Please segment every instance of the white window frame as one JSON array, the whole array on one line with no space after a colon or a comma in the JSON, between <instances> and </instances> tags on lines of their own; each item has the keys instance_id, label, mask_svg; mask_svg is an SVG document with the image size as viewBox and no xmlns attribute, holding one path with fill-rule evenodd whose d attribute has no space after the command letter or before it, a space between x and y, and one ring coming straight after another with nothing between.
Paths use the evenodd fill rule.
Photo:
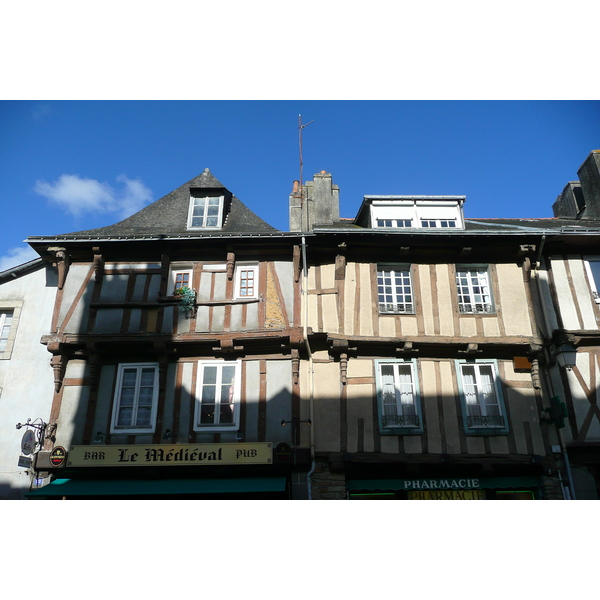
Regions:
<instances>
[{"instance_id":1,"label":"white window frame","mask_svg":"<svg viewBox=\"0 0 600 600\"><path fill-rule=\"evenodd\" d=\"M595 256L591 257L587 257L584 261L585 269L593 299L596 304L600 304L600 275L597 283L595 279L592 270L590 263L600 263L600 256Z\"/></svg>"},{"instance_id":2,"label":"white window frame","mask_svg":"<svg viewBox=\"0 0 600 600\"><path fill-rule=\"evenodd\" d=\"M491 314L495 312L489 268L487 265L456 265L455 281L459 311L460 314ZM466 273L467 280L465 284L459 283L459 277ZM473 286L473 274L477 273L478 285ZM482 286L484 290L478 291Z\"/></svg>"},{"instance_id":3,"label":"white window frame","mask_svg":"<svg viewBox=\"0 0 600 600\"><path fill-rule=\"evenodd\" d=\"M17 300L13 300L9 301L0 301L0 334L4 327L6 318L5 313L12 311L12 316L9 330L7 335L4 349L0 351L0 360L9 360L11 357L16 337L19 322L23 305L23 301Z\"/></svg>"},{"instance_id":4,"label":"white window frame","mask_svg":"<svg viewBox=\"0 0 600 600\"><path fill-rule=\"evenodd\" d=\"M219 229L222 227L223 219L224 196L191 196L190 198L188 215L187 230ZM210 216L216 216L216 225L205 225L206 220L208 217L207 213L208 203L211 200L217 199L219 201L218 208L218 214ZM203 221L201 225L193 225L194 209L195 201L204 200L204 208Z\"/></svg>"},{"instance_id":5,"label":"white window frame","mask_svg":"<svg viewBox=\"0 0 600 600\"><path fill-rule=\"evenodd\" d=\"M418 381L416 359L404 359L386 360L375 360L376 380L380 433L394 435L403 434L414 434L423 432L419 385ZM383 374L384 370L393 372ZM408 374L410 381L406 380Z\"/></svg>"},{"instance_id":6,"label":"white window frame","mask_svg":"<svg viewBox=\"0 0 600 600\"><path fill-rule=\"evenodd\" d=\"M118 367L112 418L110 430L111 434L135 434L154 433L156 427L156 423L159 388L159 367L158 363L120 363ZM139 404L139 395L141 379L141 373L143 368L152 368L154 372L152 400L150 415L150 424L147 426L138 426L134 423L137 418ZM137 370L135 385L134 398L132 408L133 422L126 426L119 426L118 421L121 405L124 370L133 368Z\"/></svg>"},{"instance_id":7,"label":"white window frame","mask_svg":"<svg viewBox=\"0 0 600 600\"><path fill-rule=\"evenodd\" d=\"M12 323L14 316L14 309L0 309L0 352L4 353L9 338L12 327ZM6 326L7 327L6 336L2 335ZM8 326L6 324L6 320L10 319ZM5 346L2 348L1 346Z\"/></svg>"},{"instance_id":8,"label":"white window frame","mask_svg":"<svg viewBox=\"0 0 600 600\"><path fill-rule=\"evenodd\" d=\"M237 263L236 266L234 280L235 278L234 295L234 299L255 299L259 297L259 265L256 263ZM242 285L244 273L252 273L253 287L252 293L244 293L244 289Z\"/></svg>"},{"instance_id":9,"label":"white window frame","mask_svg":"<svg viewBox=\"0 0 600 600\"><path fill-rule=\"evenodd\" d=\"M457 219L441 219L421 218L421 227L424 228L447 229L458 229L458 224ZM426 222L429 225L425 225Z\"/></svg>"},{"instance_id":10,"label":"white window frame","mask_svg":"<svg viewBox=\"0 0 600 600\"><path fill-rule=\"evenodd\" d=\"M405 219L394 219L376 218L376 228L411 228L413 227L411 218ZM389 221L390 225L386 225Z\"/></svg>"},{"instance_id":11,"label":"white window frame","mask_svg":"<svg viewBox=\"0 0 600 600\"><path fill-rule=\"evenodd\" d=\"M177 283L177 276L187 274L189 282L188 287L193 290L192 282L193 278L193 268L186 268L172 267L170 274L170 288L167 293L167 295L172 296L178 287L176 281Z\"/></svg>"},{"instance_id":12,"label":"white window frame","mask_svg":"<svg viewBox=\"0 0 600 600\"><path fill-rule=\"evenodd\" d=\"M486 432L491 433L503 434L508 433L508 420L506 412L500 379L498 373L498 365L495 359L482 359L472 360L465 359L456 361L458 383L463 413L463 421L465 432L479 435ZM466 368L473 369L474 383L467 383L465 376ZM486 376L482 373L483 369L488 370L491 375L492 383L486 382ZM485 401L491 396L494 402Z\"/></svg>"},{"instance_id":13,"label":"white window frame","mask_svg":"<svg viewBox=\"0 0 600 600\"><path fill-rule=\"evenodd\" d=\"M377 287L379 314L415 314L415 307L414 288L412 280L412 269L410 265L406 264L381 264L377 266ZM408 285L410 288L410 293L411 302L404 301L400 302L397 300L405 299L407 295L404 290L399 291L399 287L408 287L404 278L408 277ZM381 296L393 295L393 302L385 302ZM398 273L404 280L398 287L396 284L396 277ZM385 278L387 277L391 278L390 285L386 285ZM386 288L392 291L386 292Z\"/></svg>"},{"instance_id":14,"label":"white window frame","mask_svg":"<svg viewBox=\"0 0 600 600\"><path fill-rule=\"evenodd\" d=\"M218 360L202 360L198 362L198 368L196 388L196 394L193 429L197 432L218 432L237 431L239 428L239 420L241 389L241 360L232 361ZM232 423L220 423L221 405L221 399L219 394L215 393L215 406L213 422L204 424L200 423L202 415L203 389L206 369L210 367L217 367L217 374L215 382L215 388L217 389L222 386L223 367L234 367L233 385L231 386L229 398L232 402ZM214 405L211 401L210 406Z\"/></svg>"}]
</instances>

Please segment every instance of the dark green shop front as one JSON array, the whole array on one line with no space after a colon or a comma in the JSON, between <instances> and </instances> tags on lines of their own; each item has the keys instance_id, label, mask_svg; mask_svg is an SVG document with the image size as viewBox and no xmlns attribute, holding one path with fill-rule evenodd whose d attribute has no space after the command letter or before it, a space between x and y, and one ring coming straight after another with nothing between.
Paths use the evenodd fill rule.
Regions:
<instances>
[{"instance_id":1,"label":"dark green shop front","mask_svg":"<svg viewBox=\"0 0 600 600\"><path fill-rule=\"evenodd\" d=\"M57 479L45 486L32 491L26 496L31 499L213 499L285 499L287 495L287 477L240 477L238 478L169 479L79 479L65 478Z\"/></svg>"},{"instance_id":2,"label":"dark green shop front","mask_svg":"<svg viewBox=\"0 0 600 600\"><path fill-rule=\"evenodd\" d=\"M434 500L480 500L486 499L505 500L531 500L540 498L540 483L539 478L532 476L504 477L481 478L477 477L447 478L395 479L377 479L347 480L346 485L349 498L357 500L395 499Z\"/></svg>"}]
</instances>

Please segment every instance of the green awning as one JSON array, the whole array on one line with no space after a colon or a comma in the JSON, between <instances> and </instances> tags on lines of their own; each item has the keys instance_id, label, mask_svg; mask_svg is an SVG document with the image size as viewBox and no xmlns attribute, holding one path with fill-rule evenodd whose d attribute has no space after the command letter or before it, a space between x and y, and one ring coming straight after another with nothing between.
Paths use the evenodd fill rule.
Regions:
<instances>
[{"instance_id":1,"label":"green awning","mask_svg":"<svg viewBox=\"0 0 600 600\"><path fill-rule=\"evenodd\" d=\"M439 489L457 489L451 482L456 482L460 489L511 489L539 487L540 483L538 478L529 476L517 477L483 478L449 478L444 480L438 479L384 479L362 480L350 480L345 483L348 490L389 491L425 489L426 490ZM475 486L470 484L474 479L478 482ZM414 485L415 480L419 482L419 487ZM434 486L430 482L435 482ZM441 482L446 482L443 486Z\"/></svg>"},{"instance_id":2,"label":"green awning","mask_svg":"<svg viewBox=\"0 0 600 600\"><path fill-rule=\"evenodd\" d=\"M35 498L97 496L164 495L197 494L228 494L241 493L284 492L286 488L286 477L266 477L261 478L201 479L118 480L64 479L58 479L43 487L29 492L26 496Z\"/></svg>"}]
</instances>

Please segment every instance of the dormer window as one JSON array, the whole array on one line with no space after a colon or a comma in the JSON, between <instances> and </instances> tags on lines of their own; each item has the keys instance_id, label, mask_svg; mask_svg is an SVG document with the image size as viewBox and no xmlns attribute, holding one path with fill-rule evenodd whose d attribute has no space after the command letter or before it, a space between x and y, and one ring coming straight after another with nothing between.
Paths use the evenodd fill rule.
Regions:
<instances>
[{"instance_id":1,"label":"dormer window","mask_svg":"<svg viewBox=\"0 0 600 600\"><path fill-rule=\"evenodd\" d=\"M363 203L355 220L356 224L363 227L390 229L411 229L411 233L419 229L444 229L465 230L463 212L464 196L365 196Z\"/></svg>"},{"instance_id":2,"label":"dormer window","mask_svg":"<svg viewBox=\"0 0 600 600\"><path fill-rule=\"evenodd\" d=\"M221 228L222 224L224 197L221 196L217 197L191 197L188 218L188 229L214 229Z\"/></svg>"},{"instance_id":3,"label":"dormer window","mask_svg":"<svg viewBox=\"0 0 600 600\"><path fill-rule=\"evenodd\" d=\"M412 219L376 219L376 226L379 228L391 228L395 227L402 228L408 228L412 227Z\"/></svg>"},{"instance_id":4,"label":"dormer window","mask_svg":"<svg viewBox=\"0 0 600 600\"><path fill-rule=\"evenodd\" d=\"M421 226L424 228L456 228L456 220L454 219L436 220L438 219L421 219Z\"/></svg>"}]
</instances>

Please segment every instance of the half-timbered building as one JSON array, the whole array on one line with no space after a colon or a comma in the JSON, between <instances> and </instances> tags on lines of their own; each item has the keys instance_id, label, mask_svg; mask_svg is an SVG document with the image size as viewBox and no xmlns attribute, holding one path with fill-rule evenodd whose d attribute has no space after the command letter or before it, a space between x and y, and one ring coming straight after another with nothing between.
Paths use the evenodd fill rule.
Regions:
<instances>
[{"instance_id":1,"label":"half-timbered building","mask_svg":"<svg viewBox=\"0 0 600 600\"><path fill-rule=\"evenodd\" d=\"M299 394L299 352L303 341L300 314L300 236L275 230L251 211L206 169L203 173L120 223L97 229L49 237L29 237L28 242L45 259L57 265L58 289L50 326L42 341L51 357L55 380L49 422L55 429L55 436L38 455L36 470L52 475L52 483L32 492L32 498L306 498L306 473L309 469L309 436L298 424L307 418Z\"/></svg>"},{"instance_id":2,"label":"half-timbered building","mask_svg":"<svg viewBox=\"0 0 600 600\"><path fill-rule=\"evenodd\" d=\"M313 409L315 469L310 474L312 498L389 499L551 499L568 497L568 483L558 434L552 421L544 418L552 396L547 375L546 331L536 282L545 231L550 228L545 220L476 220L463 218L464 196L365 196L355 219L339 219L339 192L329 173L321 172L305 185L296 187L290 197L291 231L309 230L304 237L303 309L309 354L302 364L301 383Z\"/></svg>"},{"instance_id":3,"label":"half-timbered building","mask_svg":"<svg viewBox=\"0 0 600 600\"><path fill-rule=\"evenodd\" d=\"M598 392L600 377L600 149L591 152L578 170L578 180L568 182L553 206L555 220L561 224L561 235L547 238L544 256L547 278L544 294L544 303L552 351L557 356L567 357L568 368L562 369L557 361L550 367L555 393L554 418L558 420L574 484L575 499L600 499L600 410L598 406Z\"/></svg>"}]
</instances>

